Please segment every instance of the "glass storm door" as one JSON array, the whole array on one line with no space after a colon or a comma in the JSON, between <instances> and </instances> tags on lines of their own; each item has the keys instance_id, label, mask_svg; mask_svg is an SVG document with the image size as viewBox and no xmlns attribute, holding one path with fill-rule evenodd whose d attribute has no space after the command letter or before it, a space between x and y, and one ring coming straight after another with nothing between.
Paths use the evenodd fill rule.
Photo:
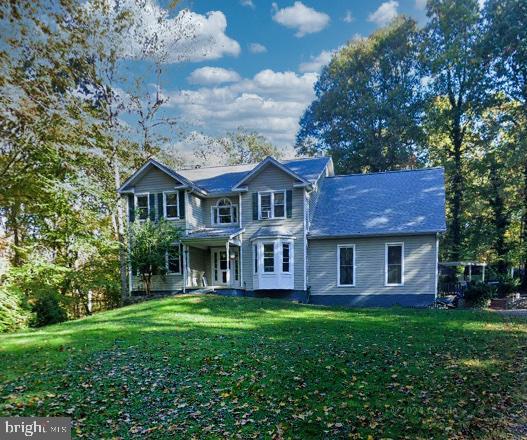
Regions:
<instances>
[{"instance_id":1,"label":"glass storm door","mask_svg":"<svg viewBox=\"0 0 527 440\"><path fill-rule=\"evenodd\" d=\"M213 285L228 285L228 277L227 275L230 269L230 285L239 285L240 277L240 266L238 249L230 251L234 255L234 259L230 262L225 249L212 249L212 271Z\"/></svg>"},{"instance_id":2,"label":"glass storm door","mask_svg":"<svg viewBox=\"0 0 527 440\"><path fill-rule=\"evenodd\" d=\"M212 254L213 262L213 284L218 285L226 285L227 283L228 262L226 250L213 250L213 256Z\"/></svg>"}]
</instances>

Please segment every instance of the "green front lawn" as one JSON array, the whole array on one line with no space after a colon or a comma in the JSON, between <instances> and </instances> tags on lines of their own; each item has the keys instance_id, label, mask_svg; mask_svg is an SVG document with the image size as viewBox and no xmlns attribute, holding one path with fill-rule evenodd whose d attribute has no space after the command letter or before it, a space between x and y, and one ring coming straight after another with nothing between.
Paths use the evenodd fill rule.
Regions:
<instances>
[{"instance_id":1,"label":"green front lawn","mask_svg":"<svg viewBox=\"0 0 527 440\"><path fill-rule=\"evenodd\" d=\"M519 409L527 380L527 321L511 321L494 314L482 312L393 309L350 310L297 305L279 301L209 296L184 296L143 303L36 331L0 336L0 415L71 416L75 422L74 433L77 437L98 438L149 436L153 438L231 438L238 434L244 438L448 438L498 438L505 435L507 422Z\"/></svg>"}]
</instances>

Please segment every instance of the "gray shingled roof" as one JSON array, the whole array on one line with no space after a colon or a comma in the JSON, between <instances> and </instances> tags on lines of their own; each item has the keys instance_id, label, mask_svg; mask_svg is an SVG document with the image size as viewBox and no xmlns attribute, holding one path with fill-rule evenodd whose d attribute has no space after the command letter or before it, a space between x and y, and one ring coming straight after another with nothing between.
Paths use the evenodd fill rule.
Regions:
<instances>
[{"instance_id":1,"label":"gray shingled roof","mask_svg":"<svg viewBox=\"0 0 527 440\"><path fill-rule=\"evenodd\" d=\"M254 168L259 164L251 164L245 165L218 167L213 167L183 170L178 170L178 174L183 176L210 193L223 193L230 192L234 186ZM280 161L280 163L312 183L314 183L323 171L330 159L326 157L321 158L303 159Z\"/></svg>"},{"instance_id":2,"label":"gray shingled roof","mask_svg":"<svg viewBox=\"0 0 527 440\"><path fill-rule=\"evenodd\" d=\"M444 172L442 168L430 168L426 169L329 177L324 180L321 186L319 199L311 223L309 233L311 237L379 235L436 232L445 231L445 205Z\"/></svg>"}]
</instances>

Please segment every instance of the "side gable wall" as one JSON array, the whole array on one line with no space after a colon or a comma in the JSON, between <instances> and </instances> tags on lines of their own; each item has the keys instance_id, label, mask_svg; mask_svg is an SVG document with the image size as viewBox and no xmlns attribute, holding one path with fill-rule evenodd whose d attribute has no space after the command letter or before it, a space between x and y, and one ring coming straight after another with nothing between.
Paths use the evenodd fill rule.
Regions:
<instances>
[{"instance_id":1,"label":"side gable wall","mask_svg":"<svg viewBox=\"0 0 527 440\"><path fill-rule=\"evenodd\" d=\"M402 295L406 295L418 302L417 296L427 296L433 300L435 294L437 253L435 235L422 235L418 236L398 236L330 239L315 239L309 240L308 261L308 283L311 288L311 296L347 296L359 298L363 295L391 295L395 298ZM404 286L385 286L385 243L404 242ZM337 287L337 248L339 244L355 244L355 287Z\"/></svg>"},{"instance_id":2,"label":"side gable wall","mask_svg":"<svg viewBox=\"0 0 527 440\"><path fill-rule=\"evenodd\" d=\"M173 188L181 183L155 167L152 167L145 172L142 178L135 183L134 188L135 194L144 193L161 193L164 191L170 191L175 189ZM158 276L154 276L152 282L152 289L158 291L171 291L178 290L183 288L183 274L168 274L164 277ZM132 276L132 290L144 290L139 277ZM172 220L176 225L184 230L186 227L186 219ZM156 196L156 210L158 200ZM189 212L188 206L185 211Z\"/></svg>"}]
</instances>

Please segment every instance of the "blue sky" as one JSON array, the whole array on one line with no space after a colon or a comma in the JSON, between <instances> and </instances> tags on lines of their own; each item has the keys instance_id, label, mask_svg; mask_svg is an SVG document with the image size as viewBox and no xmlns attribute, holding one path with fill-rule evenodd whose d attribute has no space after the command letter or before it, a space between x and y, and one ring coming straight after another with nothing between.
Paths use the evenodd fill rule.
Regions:
<instances>
[{"instance_id":1,"label":"blue sky","mask_svg":"<svg viewBox=\"0 0 527 440\"><path fill-rule=\"evenodd\" d=\"M185 128L183 139L178 141L178 150L187 151L193 148L192 142L201 142L200 136L220 136L239 127L260 132L277 145L291 149L298 126L298 120L313 98L313 86L323 65L329 61L332 52L354 38L364 37L388 22L398 14L407 14L423 24L426 18L424 8L425 0L376 0L366 1L350 0L326 1L304 0L300 1L234 0L223 1L189 0L180 3L177 10L169 12L173 19L184 6L192 11L189 20L197 24L190 61L168 63L162 85L164 93L170 98L166 112L179 118ZM156 8L166 8L169 0L149 0ZM179 54L178 44L168 39L170 49ZM192 141L184 137L191 133L201 133Z\"/></svg>"}]
</instances>

